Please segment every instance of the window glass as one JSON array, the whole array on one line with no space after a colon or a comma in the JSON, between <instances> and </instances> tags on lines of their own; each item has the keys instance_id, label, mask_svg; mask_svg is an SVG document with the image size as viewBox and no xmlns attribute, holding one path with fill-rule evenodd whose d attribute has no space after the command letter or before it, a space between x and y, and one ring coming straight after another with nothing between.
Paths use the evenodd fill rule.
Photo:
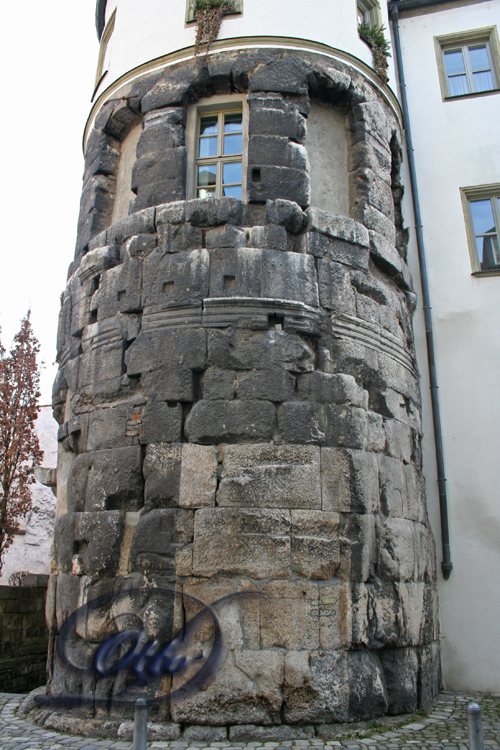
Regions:
<instances>
[{"instance_id":1,"label":"window glass","mask_svg":"<svg viewBox=\"0 0 500 750\"><path fill-rule=\"evenodd\" d=\"M497 203L497 210L500 210L500 200L497 198L482 200L474 200L470 201L470 208L472 217L479 263L481 270L489 270L496 268L500 265L499 228L496 224L494 207Z\"/></svg>"},{"instance_id":2,"label":"window glass","mask_svg":"<svg viewBox=\"0 0 500 750\"><path fill-rule=\"evenodd\" d=\"M445 96L458 96L495 90L496 85L492 54L493 47L490 39L469 44L464 43L457 46L441 47L441 51L444 64L444 70L446 79Z\"/></svg>"},{"instance_id":3,"label":"window glass","mask_svg":"<svg viewBox=\"0 0 500 750\"><path fill-rule=\"evenodd\" d=\"M242 154L243 144L243 116L242 111L234 112L223 112L204 115L199 118L197 158L197 197L219 197L228 195L242 199L242 160L233 158Z\"/></svg>"},{"instance_id":4,"label":"window glass","mask_svg":"<svg viewBox=\"0 0 500 750\"><path fill-rule=\"evenodd\" d=\"M474 228L476 235L485 233L495 231L493 212L491 202L491 200L478 200L470 202Z\"/></svg>"},{"instance_id":5,"label":"window glass","mask_svg":"<svg viewBox=\"0 0 500 750\"><path fill-rule=\"evenodd\" d=\"M465 74L465 65L462 50L456 50L454 51L449 51L445 52L445 57L446 67L448 75L453 75L463 73Z\"/></svg>"}]
</instances>

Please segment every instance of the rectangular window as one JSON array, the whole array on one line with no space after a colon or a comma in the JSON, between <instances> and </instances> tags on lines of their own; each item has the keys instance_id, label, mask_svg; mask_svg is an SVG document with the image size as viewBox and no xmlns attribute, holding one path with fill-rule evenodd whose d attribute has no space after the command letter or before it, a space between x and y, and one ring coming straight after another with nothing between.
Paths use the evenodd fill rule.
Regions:
<instances>
[{"instance_id":1,"label":"rectangular window","mask_svg":"<svg viewBox=\"0 0 500 750\"><path fill-rule=\"evenodd\" d=\"M358 25L367 24L368 26L381 25L382 22L379 3L375 0L357 0L357 11Z\"/></svg>"},{"instance_id":2,"label":"rectangular window","mask_svg":"<svg viewBox=\"0 0 500 750\"><path fill-rule=\"evenodd\" d=\"M468 238L473 270L477 273L500 272L500 185L494 185L461 189L466 221Z\"/></svg>"},{"instance_id":3,"label":"rectangular window","mask_svg":"<svg viewBox=\"0 0 500 750\"><path fill-rule=\"evenodd\" d=\"M443 98L459 97L497 90L499 81L498 68L500 57L498 50L498 34L495 27L439 37L435 39Z\"/></svg>"},{"instance_id":4,"label":"rectangular window","mask_svg":"<svg viewBox=\"0 0 500 750\"><path fill-rule=\"evenodd\" d=\"M224 111L209 113L202 113L198 115L196 160L196 198L232 196L241 199L242 195L243 111Z\"/></svg>"},{"instance_id":5,"label":"rectangular window","mask_svg":"<svg viewBox=\"0 0 500 750\"><path fill-rule=\"evenodd\" d=\"M195 8L196 0L187 0L186 9L186 23L193 23L196 19ZM224 15L242 14L243 10L243 0L234 0L234 10L229 11Z\"/></svg>"}]
</instances>

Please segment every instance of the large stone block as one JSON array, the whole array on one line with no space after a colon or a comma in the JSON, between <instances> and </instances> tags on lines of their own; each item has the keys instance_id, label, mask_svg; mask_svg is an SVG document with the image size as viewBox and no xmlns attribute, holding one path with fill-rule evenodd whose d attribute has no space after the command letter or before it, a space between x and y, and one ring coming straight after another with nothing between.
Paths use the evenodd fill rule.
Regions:
<instances>
[{"instance_id":1,"label":"large stone block","mask_svg":"<svg viewBox=\"0 0 500 750\"><path fill-rule=\"evenodd\" d=\"M330 374L319 371L302 375L297 380L297 389L298 395L301 400L311 400L319 403L338 404L349 404L366 409L368 404L368 393L357 384L355 378L349 375L339 374Z\"/></svg>"},{"instance_id":2,"label":"large stone block","mask_svg":"<svg viewBox=\"0 0 500 750\"><path fill-rule=\"evenodd\" d=\"M147 447L143 467L143 471L145 483L144 488L144 502L146 509L175 507L179 505L179 493L181 473L181 458L182 444L152 444Z\"/></svg>"},{"instance_id":3,"label":"large stone block","mask_svg":"<svg viewBox=\"0 0 500 750\"><path fill-rule=\"evenodd\" d=\"M97 309L97 316L98 320L106 319L119 313L140 313L142 309L141 299L142 281L142 261L135 259L126 259L125 262L101 274L100 284L98 289L93 296L91 305L93 310Z\"/></svg>"},{"instance_id":4,"label":"large stone block","mask_svg":"<svg viewBox=\"0 0 500 750\"><path fill-rule=\"evenodd\" d=\"M383 672L378 655L368 651L352 651L347 654L349 668L349 717L351 721L361 721L385 714L388 708L388 698Z\"/></svg>"},{"instance_id":5,"label":"large stone block","mask_svg":"<svg viewBox=\"0 0 500 750\"><path fill-rule=\"evenodd\" d=\"M276 60L251 75L250 80L250 90L253 92L278 92L282 94L295 94L302 95L308 93L307 78L302 66L300 67L293 60L287 59Z\"/></svg>"},{"instance_id":6,"label":"large stone block","mask_svg":"<svg viewBox=\"0 0 500 750\"><path fill-rule=\"evenodd\" d=\"M228 332L224 331L210 331L208 338L208 360L209 364L222 369L237 370L271 370L275 368L281 368L292 373L310 372L314 370L315 358L314 349L300 335L276 329L264 331L232 330Z\"/></svg>"},{"instance_id":7,"label":"large stone block","mask_svg":"<svg viewBox=\"0 0 500 750\"><path fill-rule=\"evenodd\" d=\"M272 370L253 370L249 372L243 372L238 374L236 382L236 391L238 398L245 399L259 399L268 400L277 403L293 399L295 385L295 381L294 377L284 370L278 369Z\"/></svg>"},{"instance_id":8,"label":"large stone block","mask_svg":"<svg viewBox=\"0 0 500 750\"><path fill-rule=\"evenodd\" d=\"M406 581L413 579L415 572L415 530L413 522L398 518L388 518L383 522L379 522L377 528L378 548L378 573L383 580Z\"/></svg>"},{"instance_id":9,"label":"large stone block","mask_svg":"<svg viewBox=\"0 0 500 750\"><path fill-rule=\"evenodd\" d=\"M186 302L196 303L201 301L208 296L209 282L209 252L205 249L181 253L173 253L162 254L160 250L152 252L144 261L143 304L146 309L153 306L158 309L163 309Z\"/></svg>"},{"instance_id":10,"label":"large stone block","mask_svg":"<svg viewBox=\"0 0 500 750\"><path fill-rule=\"evenodd\" d=\"M217 497L217 506L231 506L271 508L321 508L320 459L319 448L311 446L290 447L290 446L257 445L228 446L224 449L222 469Z\"/></svg>"},{"instance_id":11,"label":"large stone block","mask_svg":"<svg viewBox=\"0 0 500 750\"><path fill-rule=\"evenodd\" d=\"M193 514L188 511L175 508L167 508L165 509L154 509L141 516L134 535L130 552L130 557L132 568L146 575L157 573L175 575L175 557L177 549L192 542L193 534Z\"/></svg>"},{"instance_id":12,"label":"large stone block","mask_svg":"<svg viewBox=\"0 0 500 750\"><path fill-rule=\"evenodd\" d=\"M236 384L236 372L229 370L225 370L213 367L210 367L205 371L202 382L203 394L203 399L214 400L230 400L234 397ZM257 395L253 395L252 398L257 398Z\"/></svg>"},{"instance_id":13,"label":"large stone block","mask_svg":"<svg viewBox=\"0 0 500 750\"><path fill-rule=\"evenodd\" d=\"M203 235L202 230L198 227L191 226L190 224L169 224L159 224L158 237L158 251L161 253L181 253L193 250L197 250L203 248Z\"/></svg>"},{"instance_id":14,"label":"large stone block","mask_svg":"<svg viewBox=\"0 0 500 750\"><path fill-rule=\"evenodd\" d=\"M335 513L329 513L318 510L292 510L292 570L296 575L314 580L330 580L334 578L340 565L339 516Z\"/></svg>"},{"instance_id":15,"label":"large stone block","mask_svg":"<svg viewBox=\"0 0 500 750\"><path fill-rule=\"evenodd\" d=\"M139 158L146 154L153 152L154 153L163 152L169 149L185 145L186 109L179 107L172 107L161 110L156 110L150 113L146 114L143 120L143 131L139 139L136 150L136 155Z\"/></svg>"},{"instance_id":16,"label":"large stone block","mask_svg":"<svg viewBox=\"0 0 500 750\"><path fill-rule=\"evenodd\" d=\"M258 249L245 248L229 249L223 248L210 251L210 297L238 296L247 297L260 297L261 265L262 252Z\"/></svg>"},{"instance_id":17,"label":"large stone block","mask_svg":"<svg viewBox=\"0 0 500 750\"><path fill-rule=\"evenodd\" d=\"M250 108L249 135L270 135L283 136L300 143L304 143L306 134L306 120L300 113L298 108L293 102L286 102L279 94L272 93L268 94L251 94L248 98Z\"/></svg>"},{"instance_id":18,"label":"large stone block","mask_svg":"<svg viewBox=\"0 0 500 750\"><path fill-rule=\"evenodd\" d=\"M145 408L143 416L143 426L140 441L143 444L154 443L179 443L182 437L183 417L182 405L176 402L151 401Z\"/></svg>"},{"instance_id":19,"label":"large stone block","mask_svg":"<svg viewBox=\"0 0 500 750\"><path fill-rule=\"evenodd\" d=\"M99 451L89 454L89 470L86 485L85 511L111 510L135 511L141 509L144 503L143 494L142 459L140 445Z\"/></svg>"},{"instance_id":20,"label":"large stone block","mask_svg":"<svg viewBox=\"0 0 500 750\"><path fill-rule=\"evenodd\" d=\"M275 409L272 403L265 401L248 400L236 401L219 401L201 400L194 405L186 421L185 429L190 441L205 444L228 442L251 441L266 441L272 438L274 431L276 419Z\"/></svg>"},{"instance_id":21,"label":"large stone block","mask_svg":"<svg viewBox=\"0 0 500 750\"><path fill-rule=\"evenodd\" d=\"M264 250L262 254L260 288L262 297L278 299L292 299L314 307L318 307L318 288L314 260L310 255L269 250Z\"/></svg>"},{"instance_id":22,"label":"large stone block","mask_svg":"<svg viewBox=\"0 0 500 750\"><path fill-rule=\"evenodd\" d=\"M252 166L267 165L280 166L303 170L305 171L309 169L309 162L306 149L300 144L291 141L286 137L274 135L252 135L249 140L248 153L248 161Z\"/></svg>"},{"instance_id":23,"label":"large stone block","mask_svg":"<svg viewBox=\"0 0 500 750\"><path fill-rule=\"evenodd\" d=\"M418 675L418 685L419 707L429 706L438 694L441 687L441 677L439 647L439 643L432 643L418 649L419 670Z\"/></svg>"},{"instance_id":24,"label":"large stone block","mask_svg":"<svg viewBox=\"0 0 500 750\"><path fill-rule=\"evenodd\" d=\"M322 445L326 445L325 420L323 407L317 404L308 402L289 402L284 404L279 408L278 425L280 434L285 442L292 443Z\"/></svg>"},{"instance_id":25,"label":"large stone block","mask_svg":"<svg viewBox=\"0 0 500 750\"><path fill-rule=\"evenodd\" d=\"M374 455L363 451L345 449L321 448L322 474L322 504L323 510L372 514L378 510L379 498L378 465Z\"/></svg>"},{"instance_id":26,"label":"large stone block","mask_svg":"<svg viewBox=\"0 0 500 750\"><path fill-rule=\"evenodd\" d=\"M298 203L303 209L310 204L311 194L309 175L306 171L294 168L270 166L248 167L247 190L249 201L264 203L268 200L284 199Z\"/></svg>"},{"instance_id":27,"label":"large stone block","mask_svg":"<svg viewBox=\"0 0 500 750\"><path fill-rule=\"evenodd\" d=\"M319 595L317 586L308 582L272 581L261 586L261 591L268 596L261 599L261 642L263 648L307 649L316 650L319 646L319 620L318 613L319 605L318 601Z\"/></svg>"},{"instance_id":28,"label":"large stone block","mask_svg":"<svg viewBox=\"0 0 500 750\"><path fill-rule=\"evenodd\" d=\"M305 214L297 203L290 201L281 199L274 201L270 201L266 203L266 218L268 222L278 225L282 225L285 229L293 234L298 234L304 229L308 221L308 216Z\"/></svg>"},{"instance_id":29,"label":"large stone block","mask_svg":"<svg viewBox=\"0 0 500 750\"><path fill-rule=\"evenodd\" d=\"M354 291L351 284L350 271L345 265L333 262L326 258L318 260L318 275L319 297L322 307L340 313L351 315L356 315L356 300Z\"/></svg>"},{"instance_id":30,"label":"large stone block","mask_svg":"<svg viewBox=\"0 0 500 750\"><path fill-rule=\"evenodd\" d=\"M124 512L116 510L106 511L77 513L75 521L75 540L78 544L78 551L79 563L84 575L114 575L118 566L124 523Z\"/></svg>"},{"instance_id":31,"label":"large stone block","mask_svg":"<svg viewBox=\"0 0 500 750\"><path fill-rule=\"evenodd\" d=\"M347 664L347 655L342 649L332 651L289 651L285 658L285 677L283 718L285 722L294 724L304 722L325 723L346 721L348 713L349 695Z\"/></svg>"},{"instance_id":32,"label":"large stone block","mask_svg":"<svg viewBox=\"0 0 500 750\"><path fill-rule=\"evenodd\" d=\"M206 446L184 443L182 447L182 465L180 479L180 486L179 503L182 508L194 508L213 507L215 503L215 496L217 485L218 465L216 448L212 446Z\"/></svg>"},{"instance_id":33,"label":"large stone block","mask_svg":"<svg viewBox=\"0 0 500 750\"><path fill-rule=\"evenodd\" d=\"M370 244L368 232L362 224L344 216L339 216L317 208L312 207L307 211L310 221L309 229L318 232L332 238L344 240L353 244L368 248Z\"/></svg>"},{"instance_id":34,"label":"large stone block","mask_svg":"<svg viewBox=\"0 0 500 750\"><path fill-rule=\"evenodd\" d=\"M186 202L185 209L185 220L194 226L207 228L214 227L226 224L241 225L243 217L243 204L241 200L228 196L220 198L214 198L194 199Z\"/></svg>"},{"instance_id":35,"label":"large stone block","mask_svg":"<svg viewBox=\"0 0 500 750\"><path fill-rule=\"evenodd\" d=\"M247 575L253 578L287 578L290 574L290 512L283 510L254 510L238 508L208 508L197 510L195 516L194 557L194 574L208 577L221 574L230 575ZM220 544L220 537L224 538L224 545Z\"/></svg>"},{"instance_id":36,"label":"large stone block","mask_svg":"<svg viewBox=\"0 0 500 750\"><path fill-rule=\"evenodd\" d=\"M67 574L71 573L74 550L74 538L76 514L72 512L59 515L56 519L54 530L54 555L56 568L59 573Z\"/></svg>"},{"instance_id":37,"label":"large stone block","mask_svg":"<svg viewBox=\"0 0 500 750\"><path fill-rule=\"evenodd\" d=\"M380 658L383 670L387 692L388 702L388 714L410 713L416 711L418 706L418 697L417 684L419 668L417 651L413 648L405 649L383 649L380 653Z\"/></svg>"},{"instance_id":38,"label":"large stone block","mask_svg":"<svg viewBox=\"0 0 500 750\"><path fill-rule=\"evenodd\" d=\"M169 368L185 368L193 370L202 370L206 365L206 333L203 329L187 328L189 329L156 330L142 331L125 353L125 361L127 372L130 377L160 369Z\"/></svg>"},{"instance_id":39,"label":"large stone block","mask_svg":"<svg viewBox=\"0 0 500 750\"><path fill-rule=\"evenodd\" d=\"M360 583L352 585L352 643L356 646L365 646L371 649L379 649L385 647L396 647L406 645L401 626L401 608L399 594L394 584L376 581L368 584Z\"/></svg>"},{"instance_id":40,"label":"large stone block","mask_svg":"<svg viewBox=\"0 0 500 750\"><path fill-rule=\"evenodd\" d=\"M374 578L377 561L377 541L375 516L367 514L362 515L351 513L347 517L342 535L342 541L341 560L339 572L339 577L354 581L367 581Z\"/></svg>"},{"instance_id":41,"label":"large stone block","mask_svg":"<svg viewBox=\"0 0 500 750\"><path fill-rule=\"evenodd\" d=\"M345 405L325 405L326 437L326 445L358 449L363 449L367 448L368 427L367 412L362 409Z\"/></svg>"}]
</instances>

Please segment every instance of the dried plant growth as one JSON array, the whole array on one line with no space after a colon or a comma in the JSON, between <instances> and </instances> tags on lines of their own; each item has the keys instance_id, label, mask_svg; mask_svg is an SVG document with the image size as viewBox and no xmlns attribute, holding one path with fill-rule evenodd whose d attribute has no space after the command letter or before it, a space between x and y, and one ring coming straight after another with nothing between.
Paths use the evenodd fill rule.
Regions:
<instances>
[{"instance_id":1,"label":"dried plant growth","mask_svg":"<svg viewBox=\"0 0 500 750\"><path fill-rule=\"evenodd\" d=\"M195 55L198 55L202 45L206 44L207 46L205 54L208 55L212 42L217 39L224 14L235 12L235 4L234 0L196 0L195 9L195 14L197 25L197 30L195 44Z\"/></svg>"},{"instance_id":2,"label":"dried plant growth","mask_svg":"<svg viewBox=\"0 0 500 750\"><path fill-rule=\"evenodd\" d=\"M34 472L35 466L40 464L43 456L35 429L35 425L39 410L38 403L39 395L39 374L36 358L39 352L39 344L34 335L29 312L22 321L20 331L16 334L9 356L0 342L0 571L2 567L4 554L13 541L13 536L19 527L19 519L25 517L32 507L30 487L35 481Z\"/></svg>"},{"instance_id":3,"label":"dried plant growth","mask_svg":"<svg viewBox=\"0 0 500 750\"><path fill-rule=\"evenodd\" d=\"M389 50L390 46L384 35L384 26L372 25L364 23L357 28L361 37L368 45L371 48L373 57L373 66L375 70L384 83L388 82L387 70L388 66L387 58L391 56Z\"/></svg>"}]
</instances>

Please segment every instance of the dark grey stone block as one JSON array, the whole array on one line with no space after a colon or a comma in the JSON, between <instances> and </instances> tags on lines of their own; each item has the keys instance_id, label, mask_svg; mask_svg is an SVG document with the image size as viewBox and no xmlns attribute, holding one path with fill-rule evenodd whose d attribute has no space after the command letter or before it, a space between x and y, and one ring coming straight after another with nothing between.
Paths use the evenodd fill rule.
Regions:
<instances>
[{"instance_id":1,"label":"dark grey stone block","mask_svg":"<svg viewBox=\"0 0 500 750\"><path fill-rule=\"evenodd\" d=\"M202 400L195 404L186 421L186 432L190 441L205 444L215 444L223 442L248 442L269 441L273 436L276 418L274 405L265 401L246 400L240 401L216 401Z\"/></svg>"},{"instance_id":2,"label":"dark grey stone block","mask_svg":"<svg viewBox=\"0 0 500 750\"><path fill-rule=\"evenodd\" d=\"M235 393L236 373L232 371L219 369L211 367L204 373L203 380L203 398L209 400L230 400L234 397Z\"/></svg>"},{"instance_id":3,"label":"dark grey stone block","mask_svg":"<svg viewBox=\"0 0 500 750\"><path fill-rule=\"evenodd\" d=\"M306 171L284 167L264 166L254 167L248 166L247 193L250 201L265 203L268 200L284 199L296 202L304 209L309 205L311 196L309 176Z\"/></svg>"},{"instance_id":4,"label":"dark grey stone block","mask_svg":"<svg viewBox=\"0 0 500 750\"><path fill-rule=\"evenodd\" d=\"M107 243L111 245L115 244L119 246L131 237L141 234L154 234L156 230L155 225L155 213L154 208L149 208L122 219L110 226L106 233Z\"/></svg>"},{"instance_id":5,"label":"dark grey stone block","mask_svg":"<svg viewBox=\"0 0 500 750\"><path fill-rule=\"evenodd\" d=\"M268 369L281 368L293 373L308 372L314 370L315 354L309 344L297 334L275 329L267 331L233 330L229 331L210 331L208 339L208 361L210 365L223 369L235 370Z\"/></svg>"},{"instance_id":6,"label":"dark grey stone block","mask_svg":"<svg viewBox=\"0 0 500 750\"><path fill-rule=\"evenodd\" d=\"M323 407L317 404L305 402L289 402L283 404L279 410L278 425L280 434L286 443L326 445L325 426L325 421Z\"/></svg>"},{"instance_id":7,"label":"dark grey stone block","mask_svg":"<svg viewBox=\"0 0 500 750\"><path fill-rule=\"evenodd\" d=\"M190 63L181 65L176 68L168 68L163 77L155 83L149 91L142 96L141 103L141 111L145 113L166 107L185 106L189 100L195 99L201 96L210 96L212 92L207 68L202 60L197 59Z\"/></svg>"},{"instance_id":8,"label":"dark grey stone block","mask_svg":"<svg viewBox=\"0 0 500 750\"><path fill-rule=\"evenodd\" d=\"M156 572L175 573L175 553L178 548L192 540L193 529L192 514L187 511L171 508L166 509L154 509L142 515L135 532L130 553L130 557L133 569L146 574Z\"/></svg>"},{"instance_id":9,"label":"dark grey stone block","mask_svg":"<svg viewBox=\"0 0 500 750\"><path fill-rule=\"evenodd\" d=\"M280 166L307 171L309 167L307 152L304 146L289 140L287 137L283 137L272 135L251 135L249 139L248 150L248 164L253 167L263 165Z\"/></svg>"},{"instance_id":10,"label":"dark grey stone block","mask_svg":"<svg viewBox=\"0 0 500 750\"><path fill-rule=\"evenodd\" d=\"M168 108L170 109L156 110L147 114L144 118L144 128L137 145L136 154L138 158L150 153L154 153L158 154L169 149L185 146L186 109L182 108Z\"/></svg>"},{"instance_id":11,"label":"dark grey stone block","mask_svg":"<svg viewBox=\"0 0 500 750\"><path fill-rule=\"evenodd\" d=\"M315 262L312 256L304 254L264 250L262 254L260 292L262 297L278 299L289 299L299 301L316 308L319 304Z\"/></svg>"},{"instance_id":12,"label":"dark grey stone block","mask_svg":"<svg viewBox=\"0 0 500 750\"><path fill-rule=\"evenodd\" d=\"M296 235L303 230L308 222L308 218L297 203L288 200L278 199L280 200L266 202L266 218L268 222L284 226L286 230Z\"/></svg>"},{"instance_id":13,"label":"dark grey stone block","mask_svg":"<svg viewBox=\"0 0 500 750\"><path fill-rule=\"evenodd\" d=\"M193 370L201 370L205 368L207 355L207 333L201 329L189 328L187 329L166 329L142 331L126 352L125 359L128 375L133 376L167 367L179 366Z\"/></svg>"},{"instance_id":14,"label":"dark grey stone block","mask_svg":"<svg viewBox=\"0 0 500 750\"><path fill-rule=\"evenodd\" d=\"M249 135L266 135L283 136L299 143L304 143L306 135L306 121L295 104L286 101L278 94L254 94L249 96L248 100L250 108L249 125Z\"/></svg>"},{"instance_id":15,"label":"dark grey stone block","mask_svg":"<svg viewBox=\"0 0 500 750\"><path fill-rule=\"evenodd\" d=\"M181 441L183 420L182 405L176 402L170 402L152 401L146 407L143 416L143 430L139 441L144 444L157 443L177 443Z\"/></svg>"},{"instance_id":16,"label":"dark grey stone block","mask_svg":"<svg viewBox=\"0 0 500 750\"><path fill-rule=\"evenodd\" d=\"M193 402L195 399L193 371L188 367L176 362L174 357L174 362L157 369L143 373L141 380L142 387L147 397L160 401L181 402Z\"/></svg>"},{"instance_id":17,"label":"dark grey stone block","mask_svg":"<svg viewBox=\"0 0 500 750\"><path fill-rule=\"evenodd\" d=\"M230 197L223 197L221 198L215 198L195 199L186 202L185 211L186 221L195 226L204 227L213 227L225 224L241 225L243 216L243 204L239 199Z\"/></svg>"},{"instance_id":18,"label":"dark grey stone block","mask_svg":"<svg viewBox=\"0 0 500 750\"><path fill-rule=\"evenodd\" d=\"M308 93L308 88L306 75L303 69L290 60L277 60L260 69L250 77L250 90L253 92L278 92L284 94L295 94L302 95Z\"/></svg>"},{"instance_id":19,"label":"dark grey stone block","mask_svg":"<svg viewBox=\"0 0 500 750\"><path fill-rule=\"evenodd\" d=\"M352 288L350 272L348 268L342 264L334 263L326 258L318 260L318 275L319 297L321 306L329 310L355 316L356 314L356 299L354 289Z\"/></svg>"},{"instance_id":20,"label":"dark grey stone block","mask_svg":"<svg viewBox=\"0 0 500 750\"><path fill-rule=\"evenodd\" d=\"M144 260L143 275L143 304L145 308L153 306L160 310L183 303L200 303L208 296L209 280L209 252L205 249L187 251L183 253L171 253L163 254L159 249L152 253Z\"/></svg>"},{"instance_id":21,"label":"dark grey stone block","mask_svg":"<svg viewBox=\"0 0 500 750\"><path fill-rule=\"evenodd\" d=\"M439 644L435 642L418 648L419 669L418 676L418 703L419 707L429 706L438 694L441 687L441 672L440 663Z\"/></svg>"},{"instance_id":22,"label":"dark grey stone block","mask_svg":"<svg viewBox=\"0 0 500 750\"><path fill-rule=\"evenodd\" d=\"M131 188L137 194L139 189L149 185L160 183L167 185L170 183L175 186L181 181L185 181L186 159L186 147L170 148L162 153L147 154L138 158L133 167Z\"/></svg>"},{"instance_id":23,"label":"dark grey stone block","mask_svg":"<svg viewBox=\"0 0 500 750\"><path fill-rule=\"evenodd\" d=\"M361 721L386 714L388 706L388 701L383 672L379 660L376 655L369 651L350 651L348 655L349 693L349 717L351 721Z\"/></svg>"},{"instance_id":24,"label":"dark grey stone block","mask_svg":"<svg viewBox=\"0 0 500 750\"><path fill-rule=\"evenodd\" d=\"M55 522L54 531L54 553L56 568L59 573L71 573L74 550L74 535L76 514L72 512L68 512L57 517Z\"/></svg>"},{"instance_id":25,"label":"dark grey stone block","mask_svg":"<svg viewBox=\"0 0 500 750\"><path fill-rule=\"evenodd\" d=\"M281 369L274 370L253 370L249 372L243 372L238 374L236 389L238 398L243 399L261 399L276 402L282 402L292 400L295 386L295 378L287 372Z\"/></svg>"},{"instance_id":26,"label":"dark grey stone block","mask_svg":"<svg viewBox=\"0 0 500 750\"><path fill-rule=\"evenodd\" d=\"M395 715L403 713L410 713L416 711L418 707L417 680L418 674L418 659L417 650L413 648L404 648L400 649L381 649L380 658L384 674L388 699L388 713Z\"/></svg>"},{"instance_id":27,"label":"dark grey stone block","mask_svg":"<svg viewBox=\"0 0 500 750\"><path fill-rule=\"evenodd\" d=\"M101 275L99 288L92 298L92 308L98 310L97 319L102 320L113 316L118 313L126 313L130 314L142 312L142 260L125 258L125 262L107 271Z\"/></svg>"},{"instance_id":28,"label":"dark grey stone block","mask_svg":"<svg viewBox=\"0 0 500 750\"><path fill-rule=\"evenodd\" d=\"M145 509L173 507L178 507L181 470L181 458L182 444L158 444L148 446L143 467L143 471L145 482Z\"/></svg>"},{"instance_id":29,"label":"dark grey stone block","mask_svg":"<svg viewBox=\"0 0 500 750\"><path fill-rule=\"evenodd\" d=\"M326 432L326 439L327 445L358 449L362 449L366 448L368 433L368 425L367 414L364 409L354 407L346 405L325 405Z\"/></svg>"},{"instance_id":30,"label":"dark grey stone block","mask_svg":"<svg viewBox=\"0 0 500 750\"><path fill-rule=\"evenodd\" d=\"M262 251L249 248L225 249L215 249L210 251L210 297L229 297L233 296L244 297L260 297L260 283Z\"/></svg>"},{"instance_id":31,"label":"dark grey stone block","mask_svg":"<svg viewBox=\"0 0 500 750\"><path fill-rule=\"evenodd\" d=\"M158 243L159 251L166 253L178 253L196 249L200 249L204 246L203 239L203 233L202 229L188 224L160 224L158 234Z\"/></svg>"},{"instance_id":32,"label":"dark grey stone block","mask_svg":"<svg viewBox=\"0 0 500 750\"><path fill-rule=\"evenodd\" d=\"M122 246L122 254L124 253L131 258L142 257L149 255L157 246L157 239L156 235L144 234L139 234L128 239Z\"/></svg>"},{"instance_id":33,"label":"dark grey stone block","mask_svg":"<svg viewBox=\"0 0 500 750\"><path fill-rule=\"evenodd\" d=\"M78 552L82 561L84 574L90 576L95 575L114 574L118 566L124 522L124 513L118 510L110 511L88 512L77 514L75 524L75 542L79 543Z\"/></svg>"},{"instance_id":34,"label":"dark grey stone block","mask_svg":"<svg viewBox=\"0 0 500 750\"><path fill-rule=\"evenodd\" d=\"M144 503L143 492L142 457L140 445L99 451L89 455L89 470L86 488L86 511L109 510L137 511L141 509Z\"/></svg>"}]
</instances>

